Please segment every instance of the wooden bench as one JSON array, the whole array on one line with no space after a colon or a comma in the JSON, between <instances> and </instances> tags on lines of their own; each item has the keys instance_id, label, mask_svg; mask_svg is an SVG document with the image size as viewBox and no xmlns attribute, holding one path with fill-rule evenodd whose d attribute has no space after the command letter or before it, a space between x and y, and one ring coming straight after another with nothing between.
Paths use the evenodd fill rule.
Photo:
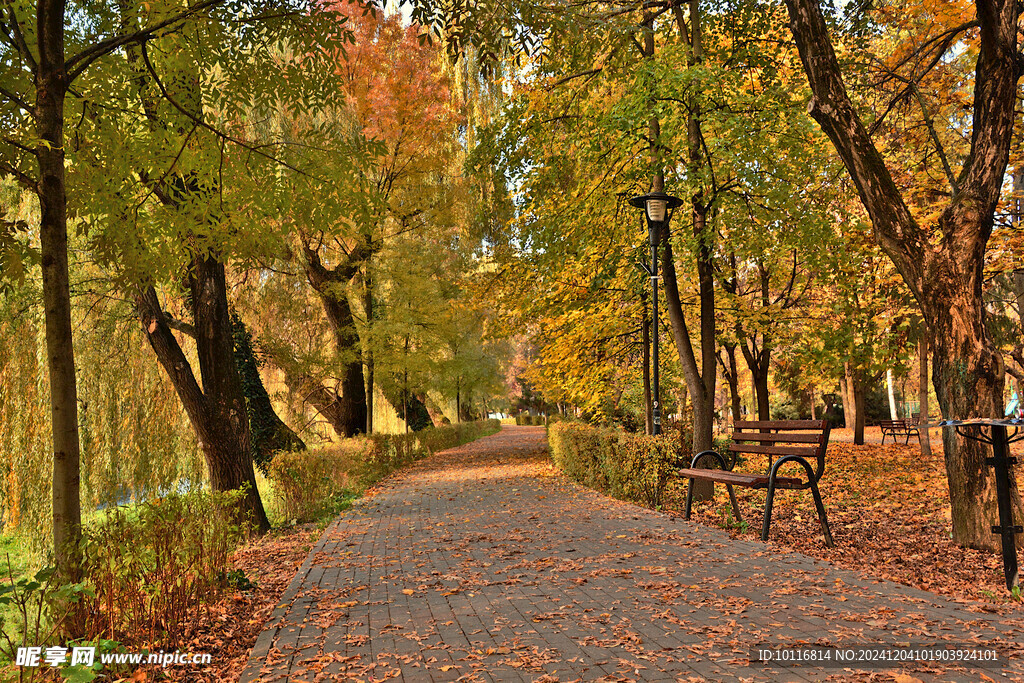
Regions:
<instances>
[{"instance_id":1,"label":"wooden bench","mask_svg":"<svg viewBox=\"0 0 1024 683\"><path fill-rule=\"evenodd\" d=\"M829 527L824 506L817 485L824 471L830 428L827 420L781 421L736 421L732 444L728 448L729 464L723 455L715 451L704 451L694 456L690 467L679 470L677 475L689 478L684 518L690 519L692 505L694 481L698 479L726 484L736 521L742 520L733 487L740 486L767 490L767 498L764 511L761 541L768 541L775 489L810 489L827 546L835 547ZM740 454L766 455L768 460L768 468L764 474L732 473L731 468ZM789 462L802 466L806 479L799 476L781 476L778 470ZM708 458L718 464L718 470L698 467L699 461Z\"/></svg>"},{"instance_id":2,"label":"wooden bench","mask_svg":"<svg viewBox=\"0 0 1024 683\"><path fill-rule=\"evenodd\" d=\"M905 437L905 445L909 445L909 438L912 436L916 437L920 444L920 434L917 426L911 424L905 419L899 420L880 420L879 423L882 433L882 444L884 445L887 436L893 437L893 444L898 436Z\"/></svg>"}]
</instances>

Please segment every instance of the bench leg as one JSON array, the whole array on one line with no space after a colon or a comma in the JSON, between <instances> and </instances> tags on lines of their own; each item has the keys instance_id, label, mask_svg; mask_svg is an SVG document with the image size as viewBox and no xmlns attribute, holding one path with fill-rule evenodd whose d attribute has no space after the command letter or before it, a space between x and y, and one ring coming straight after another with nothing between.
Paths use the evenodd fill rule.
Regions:
<instances>
[{"instance_id":1,"label":"bench leg","mask_svg":"<svg viewBox=\"0 0 1024 683\"><path fill-rule=\"evenodd\" d=\"M730 484L726 484L727 489L730 499L735 517L737 523L741 523L742 519L739 507L735 495L733 486Z\"/></svg>"},{"instance_id":2,"label":"bench leg","mask_svg":"<svg viewBox=\"0 0 1024 683\"><path fill-rule=\"evenodd\" d=\"M685 505L684 518L686 520L690 520L691 514L693 496L694 478L689 478Z\"/></svg>"},{"instance_id":3,"label":"bench leg","mask_svg":"<svg viewBox=\"0 0 1024 683\"><path fill-rule=\"evenodd\" d=\"M810 487L822 530L826 546L830 548L835 546L828 523L825 509L816 483L812 479Z\"/></svg>"},{"instance_id":4,"label":"bench leg","mask_svg":"<svg viewBox=\"0 0 1024 683\"><path fill-rule=\"evenodd\" d=\"M768 541L775 489L773 482L770 482L767 491L767 497L765 505L761 539L764 543Z\"/></svg>"}]
</instances>

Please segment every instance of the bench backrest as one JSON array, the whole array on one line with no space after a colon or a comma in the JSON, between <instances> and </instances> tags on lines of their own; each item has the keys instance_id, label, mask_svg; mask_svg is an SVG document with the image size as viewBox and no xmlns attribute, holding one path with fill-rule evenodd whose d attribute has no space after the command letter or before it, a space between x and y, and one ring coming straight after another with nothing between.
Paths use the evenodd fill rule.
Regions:
<instances>
[{"instance_id":1,"label":"bench backrest","mask_svg":"<svg viewBox=\"0 0 1024 683\"><path fill-rule=\"evenodd\" d=\"M779 421L739 421L734 424L733 442L727 450L736 454L762 454L767 456L769 469L775 458L787 455L798 455L808 460L815 468L815 480L819 480L825 468L825 455L830 432L830 426L828 420L781 420Z\"/></svg>"},{"instance_id":2,"label":"bench backrest","mask_svg":"<svg viewBox=\"0 0 1024 683\"><path fill-rule=\"evenodd\" d=\"M883 428L903 429L907 427L907 420L903 419L897 420L879 420L879 426Z\"/></svg>"}]
</instances>

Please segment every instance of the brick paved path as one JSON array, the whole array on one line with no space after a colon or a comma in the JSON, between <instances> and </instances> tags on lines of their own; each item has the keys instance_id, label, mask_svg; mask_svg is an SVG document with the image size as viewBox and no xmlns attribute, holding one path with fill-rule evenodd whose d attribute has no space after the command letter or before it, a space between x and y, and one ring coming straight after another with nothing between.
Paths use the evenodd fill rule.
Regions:
<instances>
[{"instance_id":1,"label":"brick paved path","mask_svg":"<svg viewBox=\"0 0 1024 683\"><path fill-rule=\"evenodd\" d=\"M256 645L241 680L407 680L411 681L728 680L967 680L1024 680L1021 645L1024 626L1007 617L975 612L926 592L868 578L760 542L732 540L723 532L615 501L570 483L556 473L545 456L543 428L507 427L499 434L425 460L388 481L379 491L333 522L300 569ZM749 661L752 646L797 644L932 643L937 642L995 644L1015 652L1007 667L981 670L905 669L913 678L898 678L892 669L782 668Z\"/></svg>"}]
</instances>

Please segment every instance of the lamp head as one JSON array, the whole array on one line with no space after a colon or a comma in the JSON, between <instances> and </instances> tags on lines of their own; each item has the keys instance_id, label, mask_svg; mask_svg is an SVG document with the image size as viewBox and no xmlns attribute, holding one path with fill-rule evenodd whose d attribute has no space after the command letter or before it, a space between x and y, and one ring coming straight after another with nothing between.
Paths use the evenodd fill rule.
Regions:
<instances>
[{"instance_id":1,"label":"lamp head","mask_svg":"<svg viewBox=\"0 0 1024 683\"><path fill-rule=\"evenodd\" d=\"M644 210L649 229L655 225L667 225L671 217L671 211L682 204L682 199L660 192L653 192L648 194L637 196L630 199L629 203L633 206Z\"/></svg>"}]
</instances>

